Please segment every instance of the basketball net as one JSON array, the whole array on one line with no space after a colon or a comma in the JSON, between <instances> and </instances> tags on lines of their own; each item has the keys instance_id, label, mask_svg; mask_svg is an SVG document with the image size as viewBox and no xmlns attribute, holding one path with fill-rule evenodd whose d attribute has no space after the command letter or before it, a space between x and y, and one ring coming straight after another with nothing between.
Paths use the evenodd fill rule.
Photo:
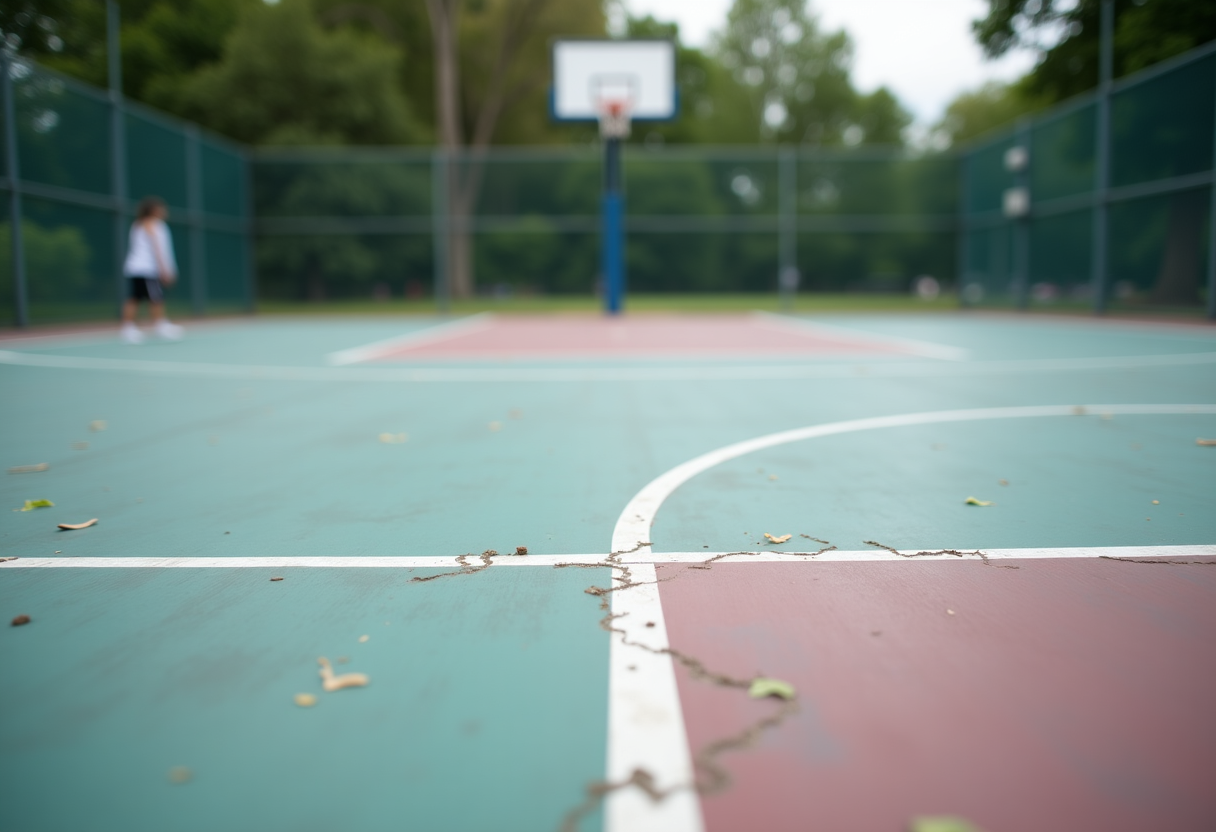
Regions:
<instances>
[{"instance_id":1,"label":"basketball net","mask_svg":"<svg viewBox=\"0 0 1216 832\"><path fill-rule=\"evenodd\" d=\"M605 139L620 139L627 138L631 131L631 101L627 98L601 98L598 102L600 136Z\"/></svg>"}]
</instances>

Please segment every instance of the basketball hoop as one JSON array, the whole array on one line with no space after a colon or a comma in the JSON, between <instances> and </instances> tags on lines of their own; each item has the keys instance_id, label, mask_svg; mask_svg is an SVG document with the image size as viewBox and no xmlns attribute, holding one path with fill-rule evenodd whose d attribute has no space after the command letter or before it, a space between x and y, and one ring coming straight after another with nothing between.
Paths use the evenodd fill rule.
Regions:
<instances>
[{"instance_id":1,"label":"basketball hoop","mask_svg":"<svg viewBox=\"0 0 1216 832\"><path fill-rule=\"evenodd\" d=\"M628 99L605 99L598 102L599 118L599 129L601 137L607 139L620 139L627 138L631 132L631 107Z\"/></svg>"}]
</instances>

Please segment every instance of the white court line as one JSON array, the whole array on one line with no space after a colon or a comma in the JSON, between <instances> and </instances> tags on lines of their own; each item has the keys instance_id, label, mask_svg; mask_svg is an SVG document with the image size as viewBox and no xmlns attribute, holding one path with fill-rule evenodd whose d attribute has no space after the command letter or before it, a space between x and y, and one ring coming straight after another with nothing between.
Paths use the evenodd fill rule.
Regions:
<instances>
[{"instance_id":1,"label":"white court line","mask_svg":"<svg viewBox=\"0 0 1216 832\"><path fill-rule=\"evenodd\" d=\"M464 318L444 323L368 344L331 353L326 356L326 364L333 366L342 366L374 360L399 351L404 348L427 345L458 337L487 328L491 322L491 313L483 312Z\"/></svg>"},{"instance_id":2,"label":"white court line","mask_svg":"<svg viewBox=\"0 0 1216 832\"><path fill-rule=\"evenodd\" d=\"M822 322L756 310L752 314L775 328L804 334L820 332L829 337L846 338L864 345L867 341L898 348L905 353L948 361L967 361L970 354L966 349L927 341L885 334L875 334L865 331Z\"/></svg>"},{"instance_id":3,"label":"white court line","mask_svg":"<svg viewBox=\"0 0 1216 832\"><path fill-rule=\"evenodd\" d=\"M122 557L20 558L0 563L0 569L37 568L392 568L401 569L428 568L461 568L454 556L300 556L279 557ZM790 563L891 561L904 563L928 561L960 562L967 559L949 555L936 555L913 560L879 549L828 551L813 558L772 549L750 552L713 552L709 551L654 553L639 561L636 553L620 557L624 565L699 563L722 554L730 554L717 563ZM1162 545L1153 546L981 549L989 559L1055 559L1111 557L1134 558L1175 558L1216 555L1216 545ZM493 560L493 567L552 567L567 563L595 564L604 562L608 554L500 556ZM480 561L470 555L469 566L481 566ZM634 580L654 580L640 577L634 569ZM919 550L903 550L906 555Z\"/></svg>"},{"instance_id":4,"label":"white court line","mask_svg":"<svg viewBox=\"0 0 1216 832\"><path fill-rule=\"evenodd\" d=\"M743 441L714 450L676 466L648 483L628 503L618 518L612 537L613 551L629 550L649 539L654 518L665 500L680 486L696 475L729 460L775 446L820 437L876 429L956 422L1016 418L1075 416L1096 416L1102 413L1117 415L1157 415L1216 414L1216 405L1204 404L1089 404L1085 405L1053 405L968 409L901 414L828 423L779 432ZM637 550L638 561L649 562L651 558L650 546Z\"/></svg>"},{"instance_id":5,"label":"white court line","mask_svg":"<svg viewBox=\"0 0 1216 832\"><path fill-rule=\"evenodd\" d=\"M58 369L127 372L192 378L359 383L550 383L604 381L760 381L835 378L942 377L986 376L995 374L1103 370L1127 370L1216 364L1216 352L1139 356L980 361L960 363L862 362L762 365L627 366L570 368L542 367L525 368L349 367L323 367L223 364L215 363L81 357L0 350L0 364Z\"/></svg>"}]
</instances>

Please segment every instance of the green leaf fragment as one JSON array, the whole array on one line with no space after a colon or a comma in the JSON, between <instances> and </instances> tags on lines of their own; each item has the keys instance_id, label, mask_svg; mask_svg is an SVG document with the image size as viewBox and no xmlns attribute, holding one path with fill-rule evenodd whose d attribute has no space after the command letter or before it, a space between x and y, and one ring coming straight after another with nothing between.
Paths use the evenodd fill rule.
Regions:
<instances>
[{"instance_id":1,"label":"green leaf fragment","mask_svg":"<svg viewBox=\"0 0 1216 832\"><path fill-rule=\"evenodd\" d=\"M981 828L962 818L950 816L937 816L915 818L908 824L908 832L984 832Z\"/></svg>"},{"instance_id":2,"label":"green leaf fragment","mask_svg":"<svg viewBox=\"0 0 1216 832\"><path fill-rule=\"evenodd\" d=\"M41 499L37 500L26 500L20 511L31 511L38 508L47 507L52 507L55 505L52 501L45 499Z\"/></svg>"},{"instance_id":3,"label":"green leaf fragment","mask_svg":"<svg viewBox=\"0 0 1216 832\"><path fill-rule=\"evenodd\" d=\"M993 501L986 501L970 496L965 499L965 505L986 506L991 506L995 504Z\"/></svg>"},{"instance_id":4,"label":"green leaf fragment","mask_svg":"<svg viewBox=\"0 0 1216 832\"><path fill-rule=\"evenodd\" d=\"M758 677L752 681L748 693L751 698L762 698L773 696L788 700L795 698L795 689L792 684L778 679L763 677Z\"/></svg>"}]
</instances>

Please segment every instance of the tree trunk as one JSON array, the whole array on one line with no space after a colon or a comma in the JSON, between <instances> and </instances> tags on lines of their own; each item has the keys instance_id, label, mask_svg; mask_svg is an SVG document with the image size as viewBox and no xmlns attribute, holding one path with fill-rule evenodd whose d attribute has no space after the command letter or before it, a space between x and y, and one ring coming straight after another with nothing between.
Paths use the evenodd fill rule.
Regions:
<instances>
[{"instance_id":1,"label":"tree trunk","mask_svg":"<svg viewBox=\"0 0 1216 832\"><path fill-rule=\"evenodd\" d=\"M1196 189L1176 193L1170 200L1165 246L1155 283L1149 297L1151 303L1175 305L1193 305L1199 303L1200 273L1199 259L1206 192Z\"/></svg>"}]
</instances>

